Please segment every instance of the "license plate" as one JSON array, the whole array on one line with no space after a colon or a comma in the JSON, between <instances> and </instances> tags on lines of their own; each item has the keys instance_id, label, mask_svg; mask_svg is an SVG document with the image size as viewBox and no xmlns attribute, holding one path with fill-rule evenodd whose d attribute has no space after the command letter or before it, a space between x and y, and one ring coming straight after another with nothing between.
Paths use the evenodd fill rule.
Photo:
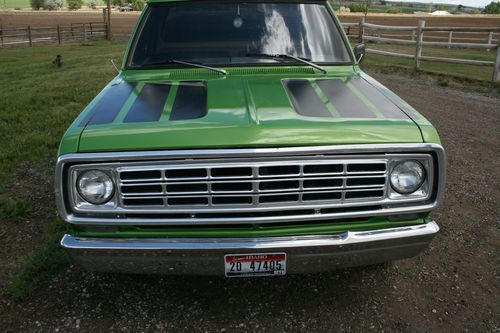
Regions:
<instances>
[{"instance_id":1,"label":"license plate","mask_svg":"<svg viewBox=\"0 0 500 333\"><path fill-rule=\"evenodd\" d=\"M264 253L266 254L255 253L251 254L233 254L225 255L224 259L225 261L225 273L226 277L243 277L266 276L274 276L285 275L286 271L286 253Z\"/></svg>"}]
</instances>

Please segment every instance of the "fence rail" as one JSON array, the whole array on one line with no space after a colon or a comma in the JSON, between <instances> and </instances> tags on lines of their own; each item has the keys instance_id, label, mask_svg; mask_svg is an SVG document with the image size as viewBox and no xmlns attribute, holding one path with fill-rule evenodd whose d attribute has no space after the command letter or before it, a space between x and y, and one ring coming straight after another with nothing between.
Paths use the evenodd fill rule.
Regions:
<instances>
[{"instance_id":1,"label":"fence rail","mask_svg":"<svg viewBox=\"0 0 500 333\"><path fill-rule=\"evenodd\" d=\"M410 54L367 48L366 52L380 55L410 59L414 59L414 66L417 71L421 68L421 61L426 61L468 65L487 66L493 66L493 73L492 82L500 82L500 27L425 27L425 20L420 20L417 26L389 26L376 24L366 23L363 16L358 23L342 23L343 26L349 38L360 43L367 41L372 42L403 45L411 45L415 46L415 54ZM476 60L429 56L422 55L423 46L431 46L453 48L483 49L487 51L496 50L496 57L495 61ZM382 33L388 31L393 33Z\"/></svg>"},{"instance_id":2,"label":"fence rail","mask_svg":"<svg viewBox=\"0 0 500 333\"><path fill-rule=\"evenodd\" d=\"M78 40L83 41L98 39L103 39L107 37L107 28L106 23L100 22L88 22L84 23L75 23L68 25L59 25L52 27L33 27L29 26L21 28L0 28L0 47L20 45L26 45L33 46L34 44L51 43L56 43L61 44L65 42Z\"/></svg>"}]
</instances>

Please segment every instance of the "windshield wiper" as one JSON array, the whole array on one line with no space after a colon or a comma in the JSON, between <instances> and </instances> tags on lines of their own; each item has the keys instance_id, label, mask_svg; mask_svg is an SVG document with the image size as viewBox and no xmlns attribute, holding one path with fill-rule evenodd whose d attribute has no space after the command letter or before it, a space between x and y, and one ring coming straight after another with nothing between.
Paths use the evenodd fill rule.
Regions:
<instances>
[{"instance_id":1,"label":"windshield wiper","mask_svg":"<svg viewBox=\"0 0 500 333\"><path fill-rule=\"evenodd\" d=\"M256 54L247 54L247 57L264 57L278 59L292 59L298 62L300 62L310 66L319 70L326 74L327 70L322 67L311 62L310 59L305 59L291 55L287 54L272 54L258 53Z\"/></svg>"},{"instance_id":2,"label":"windshield wiper","mask_svg":"<svg viewBox=\"0 0 500 333\"><path fill-rule=\"evenodd\" d=\"M174 63L176 64L180 64L188 66L207 69L218 73L223 75L227 75L227 71L223 69L209 66L201 64L188 62L174 59L169 60L157 62L149 63L145 65L143 65L144 67L161 65Z\"/></svg>"}]
</instances>

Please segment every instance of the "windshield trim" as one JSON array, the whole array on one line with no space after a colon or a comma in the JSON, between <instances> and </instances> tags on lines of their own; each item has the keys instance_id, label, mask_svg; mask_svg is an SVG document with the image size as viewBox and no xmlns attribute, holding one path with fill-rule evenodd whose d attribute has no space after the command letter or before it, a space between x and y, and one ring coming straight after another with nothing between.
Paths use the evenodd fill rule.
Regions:
<instances>
[{"instance_id":1,"label":"windshield trim","mask_svg":"<svg viewBox=\"0 0 500 333\"><path fill-rule=\"evenodd\" d=\"M128 50L124 70L141 70L164 69L191 68L189 66L180 64L168 64L156 66L135 66L131 65L134 53L136 49L139 38L146 23L153 7L175 4L186 5L194 3L215 4L223 2L240 3L264 3L270 0L192 0L194 1L178 0L180 1L156 2L148 3L145 9L146 11L142 17L133 36L132 42ZM326 67L337 66L347 66L356 64L353 57L351 45L346 36L342 26L336 16L333 12L327 1L321 0L272 0L273 3L298 3L317 4L324 5L330 15L335 26L338 30L342 41L347 51L350 61L342 62L323 62L315 61L314 64ZM296 63L278 63L259 63L255 62L243 63L207 63L202 64L208 66L215 66L220 68L243 67L304 67L304 64Z\"/></svg>"}]
</instances>

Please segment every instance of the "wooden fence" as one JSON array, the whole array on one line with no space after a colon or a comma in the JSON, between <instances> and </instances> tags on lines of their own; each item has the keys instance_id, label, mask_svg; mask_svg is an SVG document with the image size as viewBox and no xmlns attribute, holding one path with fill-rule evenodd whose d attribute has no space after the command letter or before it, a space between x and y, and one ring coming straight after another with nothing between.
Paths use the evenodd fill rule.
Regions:
<instances>
[{"instance_id":1,"label":"wooden fence","mask_svg":"<svg viewBox=\"0 0 500 333\"><path fill-rule=\"evenodd\" d=\"M420 20L417 26L394 26L378 25L364 22L366 18L362 17L359 23L342 23L350 39L362 43L366 41L402 45L413 45L415 48L414 54L407 54L380 50L369 48L366 49L367 53L412 59L414 60L414 66L417 71L421 68L421 61L428 61L457 64L484 66L493 66L493 76L492 81L496 82L500 81L500 27L425 27L425 20ZM450 48L459 48L482 49L487 51L496 50L496 57L495 61L476 60L426 56L422 55L422 50L424 46L434 46Z\"/></svg>"},{"instance_id":2,"label":"wooden fence","mask_svg":"<svg viewBox=\"0 0 500 333\"><path fill-rule=\"evenodd\" d=\"M76 41L84 41L98 39L103 39L107 37L107 28L106 23L100 22L89 22L87 23L75 23L68 25L59 25L51 27L32 27L30 26L18 28L0 28L0 47L8 46L23 45L32 46L36 44L53 43L63 44L63 42Z\"/></svg>"}]
</instances>

